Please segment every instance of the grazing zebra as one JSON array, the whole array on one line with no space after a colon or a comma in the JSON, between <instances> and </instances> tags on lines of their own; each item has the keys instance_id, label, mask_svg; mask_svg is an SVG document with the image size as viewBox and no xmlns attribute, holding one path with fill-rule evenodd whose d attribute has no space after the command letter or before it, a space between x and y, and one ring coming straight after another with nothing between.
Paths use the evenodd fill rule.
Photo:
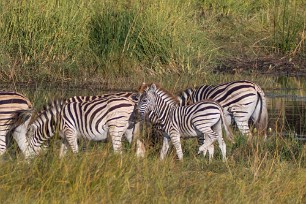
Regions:
<instances>
[{"instance_id":1,"label":"grazing zebra","mask_svg":"<svg viewBox=\"0 0 306 204\"><path fill-rule=\"evenodd\" d=\"M130 100L134 103L136 103L138 99L138 94L133 93L129 92L118 92L120 93L106 94L98 96L75 96L71 98L64 100L56 100L52 102L46 106L40 111L32 122L29 126L27 134L29 141L28 155L33 155L37 154L41 150L41 146L53 136L57 130L59 124L59 120L60 114L63 108L64 104L69 103L83 103L81 102L91 101L103 98L107 98L114 95L124 97ZM126 130L125 136L131 144L134 129L133 127Z\"/></svg>"},{"instance_id":2,"label":"grazing zebra","mask_svg":"<svg viewBox=\"0 0 306 204\"><path fill-rule=\"evenodd\" d=\"M102 98L90 101L86 101L81 103L77 102L65 103L61 111L60 123L59 127L60 135L63 139L60 156L63 156L69 145L74 153L78 152L77 138L84 138L88 140L100 141L106 139L109 132L111 137L114 151L121 153L122 151L122 137L128 128L134 128L134 114L135 103L127 98L118 96L111 96L106 98Z\"/></svg>"},{"instance_id":3,"label":"grazing zebra","mask_svg":"<svg viewBox=\"0 0 306 204\"><path fill-rule=\"evenodd\" d=\"M0 91L0 156L6 151L6 138L11 132L13 137L17 143L23 153L27 147L26 142L26 134L27 126L30 120L32 113L32 105L30 101L26 97L19 93L15 92Z\"/></svg>"},{"instance_id":4,"label":"grazing zebra","mask_svg":"<svg viewBox=\"0 0 306 204\"><path fill-rule=\"evenodd\" d=\"M194 103L200 101L204 99L211 99L217 101L223 108L227 124L230 124L232 119L234 120L238 128L243 134L248 135L252 135L248 124L250 119L253 121L255 126L259 133L263 133L266 138L266 133L268 122L268 115L266 102L265 95L262 89L256 84L252 82L243 80L244 81L235 81L222 84L214 86L212 85L204 85L194 89L188 89L181 93L178 99L181 105L185 105L189 103Z\"/></svg>"},{"instance_id":5,"label":"grazing zebra","mask_svg":"<svg viewBox=\"0 0 306 204\"><path fill-rule=\"evenodd\" d=\"M147 115L151 119L155 120L164 131L164 139L160 157L163 160L169 148L169 139L175 147L179 160L183 159L183 154L180 141L180 137L203 137L203 135L207 135L207 139L199 149L199 153L203 151L204 153L208 149L215 140L218 140L224 161L226 158L226 146L222 136L222 123L223 123L227 136L231 138L231 134L230 130L224 122L224 117L222 107L217 103L211 100L202 101L194 104L180 107L177 99L166 91L154 84L143 86L140 92L142 93L137 106L138 110L143 117Z\"/></svg>"}]
</instances>

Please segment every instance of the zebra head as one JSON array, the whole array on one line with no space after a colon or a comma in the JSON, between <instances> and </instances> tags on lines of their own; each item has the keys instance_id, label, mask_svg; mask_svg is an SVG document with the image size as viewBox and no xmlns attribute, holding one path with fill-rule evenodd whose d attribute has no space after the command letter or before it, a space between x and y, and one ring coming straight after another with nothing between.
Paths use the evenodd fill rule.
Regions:
<instances>
[{"instance_id":1,"label":"zebra head","mask_svg":"<svg viewBox=\"0 0 306 204\"><path fill-rule=\"evenodd\" d=\"M137 107L138 110L142 117L144 117L151 111L152 111L155 104L155 92L157 89L156 85L154 84L150 85L152 86L147 86L144 90L139 99L139 101Z\"/></svg>"},{"instance_id":2,"label":"zebra head","mask_svg":"<svg viewBox=\"0 0 306 204\"><path fill-rule=\"evenodd\" d=\"M32 156L38 154L41 150L46 149L47 144L46 143L55 133L57 129L58 118L63 104L65 102L62 100L56 100L45 106L43 108L38 114L28 127L27 133L26 134L29 146L28 150L31 157Z\"/></svg>"},{"instance_id":3,"label":"zebra head","mask_svg":"<svg viewBox=\"0 0 306 204\"><path fill-rule=\"evenodd\" d=\"M39 152L48 148L48 145L46 141L48 139L45 137L49 137L55 134L51 132L50 129L55 130L56 128L55 122L53 119L49 121L47 120L43 120L35 121L30 125L28 127L26 135L28 142L27 156L25 157L32 157L38 154L39 154ZM49 131L50 132L45 132L45 131ZM50 134L51 135L46 135L46 134Z\"/></svg>"}]
</instances>

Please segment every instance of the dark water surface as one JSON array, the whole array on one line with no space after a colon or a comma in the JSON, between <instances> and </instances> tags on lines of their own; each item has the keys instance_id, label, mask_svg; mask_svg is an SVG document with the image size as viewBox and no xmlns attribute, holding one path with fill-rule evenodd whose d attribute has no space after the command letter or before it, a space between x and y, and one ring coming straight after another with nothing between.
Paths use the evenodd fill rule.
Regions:
<instances>
[{"instance_id":1,"label":"dark water surface","mask_svg":"<svg viewBox=\"0 0 306 204\"><path fill-rule=\"evenodd\" d=\"M277 132L284 136L292 135L297 139L301 140L306 141L306 97L302 96L288 94L284 94L266 93L267 97L268 108L269 116L269 126L272 133Z\"/></svg>"}]
</instances>

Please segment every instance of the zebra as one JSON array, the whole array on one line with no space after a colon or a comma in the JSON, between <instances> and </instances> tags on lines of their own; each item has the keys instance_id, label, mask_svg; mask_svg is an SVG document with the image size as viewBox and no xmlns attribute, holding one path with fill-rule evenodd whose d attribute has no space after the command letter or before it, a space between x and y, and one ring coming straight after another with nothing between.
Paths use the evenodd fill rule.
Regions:
<instances>
[{"instance_id":1,"label":"zebra","mask_svg":"<svg viewBox=\"0 0 306 204\"><path fill-rule=\"evenodd\" d=\"M226 160L226 145L222 137L222 122L227 135L227 136L231 138L232 133L224 121L224 117L222 107L216 102L209 100L201 101L191 105L183 106L179 106L179 102L176 97L169 93L165 90L153 83L154 84L143 86L140 91L141 95L138 103L137 108L142 117L148 116L151 119L155 120L163 130L164 137L163 138L163 144L160 155L160 159L164 159L169 147L169 141L170 139L176 149L177 156L181 161L183 158L183 154L180 141L180 137L198 137L206 134L208 139L204 143L199 149L198 153L205 152L215 140L218 140L220 149L221 149L223 160Z\"/></svg>"},{"instance_id":2,"label":"zebra","mask_svg":"<svg viewBox=\"0 0 306 204\"><path fill-rule=\"evenodd\" d=\"M59 124L60 135L63 139L60 154L61 158L70 146L74 154L78 152L78 148L77 139L82 137L88 140L100 141L106 139L109 132L111 137L114 151L116 153L122 153L122 137L128 128L134 127L134 123L133 114L135 106L134 102L125 97L115 96L104 98L102 98L90 101L86 101L81 103L77 102L65 103L61 111Z\"/></svg>"},{"instance_id":3,"label":"zebra","mask_svg":"<svg viewBox=\"0 0 306 204\"><path fill-rule=\"evenodd\" d=\"M7 144L7 140L6 142L7 137L11 134L14 139L17 143L21 151L24 152L27 147L26 142L26 130L32 114L32 104L28 98L21 94L17 92L7 91L0 91L0 155L2 155L6 152Z\"/></svg>"},{"instance_id":4,"label":"zebra","mask_svg":"<svg viewBox=\"0 0 306 204\"><path fill-rule=\"evenodd\" d=\"M154 112L150 111L149 111L147 115L147 117L149 120L153 125L153 129L158 131L160 133L164 132L163 131L163 129L158 117ZM211 144L208 148L207 150L203 151L203 156L205 157L208 150L209 154L209 160L211 161L214 155L214 144ZM206 134L197 137L198 143L200 146L204 144L204 141L209 139L209 138ZM228 138L229 139L233 142L232 138Z\"/></svg>"},{"instance_id":5,"label":"zebra","mask_svg":"<svg viewBox=\"0 0 306 204\"><path fill-rule=\"evenodd\" d=\"M59 118L64 105L68 103L81 103L106 98L113 96L119 96L124 97L130 100L135 104L138 100L138 94L130 92L120 92L118 93L114 93L95 96L75 96L67 99L55 100L49 103L48 105L44 106L42 110L38 112L36 117L32 121L29 126L27 133L28 143L29 148L27 150L27 155L32 156L38 154L42 149L42 145L52 137L57 132L59 124ZM135 124L135 128L130 126L126 131L125 136L130 144L132 141L133 133L136 126Z\"/></svg>"},{"instance_id":6,"label":"zebra","mask_svg":"<svg viewBox=\"0 0 306 204\"><path fill-rule=\"evenodd\" d=\"M178 97L180 105L186 105L190 103L194 103L200 101L204 99L211 99L217 101L223 108L227 124L230 124L233 119L241 133L245 135L252 136L249 125L249 120L253 121L255 126L259 133L263 134L266 139L267 136L268 114L265 95L262 89L258 85L253 82L244 80L240 80L221 84L216 86L212 85L203 85L199 87L193 89L189 88L182 92Z\"/></svg>"}]
</instances>

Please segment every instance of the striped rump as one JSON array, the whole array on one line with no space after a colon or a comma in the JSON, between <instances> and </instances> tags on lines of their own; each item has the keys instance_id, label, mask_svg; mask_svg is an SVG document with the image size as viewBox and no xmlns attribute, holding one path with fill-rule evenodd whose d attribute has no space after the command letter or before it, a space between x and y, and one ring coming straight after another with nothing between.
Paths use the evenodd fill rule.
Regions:
<instances>
[{"instance_id":1,"label":"striped rump","mask_svg":"<svg viewBox=\"0 0 306 204\"><path fill-rule=\"evenodd\" d=\"M27 126L30 120L32 113L32 105L29 99L21 94L16 92L0 91L0 154L3 154L6 150L7 146L7 142L6 137L11 135L16 141L21 150L24 152L27 146L25 133L26 135Z\"/></svg>"}]
</instances>

